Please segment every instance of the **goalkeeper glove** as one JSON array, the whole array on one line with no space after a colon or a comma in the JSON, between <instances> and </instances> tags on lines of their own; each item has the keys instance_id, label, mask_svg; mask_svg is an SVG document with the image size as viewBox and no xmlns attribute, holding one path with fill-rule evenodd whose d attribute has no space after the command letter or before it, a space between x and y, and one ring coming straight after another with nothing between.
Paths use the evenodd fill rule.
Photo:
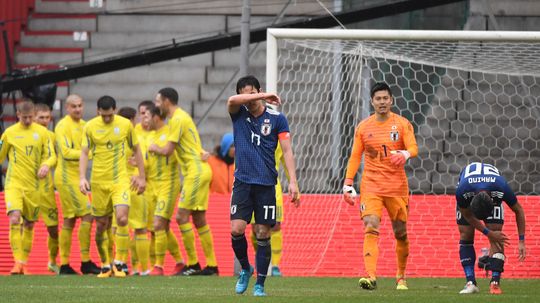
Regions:
<instances>
[{"instance_id":1,"label":"goalkeeper glove","mask_svg":"<svg viewBox=\"0 0 540 303\"><path fill-rule=\"evenodd\" d=\"M395 166L404 166L407 160L410 156L410 154L408 151L404 150L393 150L395 151L391 151L390 162Z\"/></svg>"},{"instance_id":2,"label":"goalkeeper glove","mask_svg":"<svg viewBox=\"0 0 540 303\"><path fill-rule=\"evenodd\" d=\"M343 188L343 195L345 202L346 202L351 205L354 205L355 201L353 200L357 197L357 193L352 185L344 185Z\"/></svg>"}]
</instances>

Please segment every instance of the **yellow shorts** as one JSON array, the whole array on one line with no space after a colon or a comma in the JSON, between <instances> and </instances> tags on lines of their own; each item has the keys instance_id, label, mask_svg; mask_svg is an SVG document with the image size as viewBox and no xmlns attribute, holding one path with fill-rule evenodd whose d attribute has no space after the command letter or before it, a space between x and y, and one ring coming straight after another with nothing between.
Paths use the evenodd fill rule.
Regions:
<instances>
[{"instance_id":1,"label":"yellow shorts","mask_svg":"<svg viewBox=\"0 0 540 303\"><path fill-rule=\"evenodd\" d=\"M148 182L144 193L143 194L146 203L147 211L147 225L146 227L148 231L153 231L154 209L155 211L155 200L153 199L154 195L153 191L154 191L152 184Z\"/></svg>"},{"instance_id":2,"label":"yellow shorts","mask_svg":"<svg viewBox=\"0 0 540 303\"><path fill-rule=\"evenodd\" d=\"M54 226L58 226L58 211L54 189L55 188L50 188L45 190L42 189L40 192L41 193L40 200L38 201L40 208L40 216L44 222L47 227Z\"/></svg>"},{"instance_id":3,"label":"yellow shorts","mask_svg":"<svg viewBox=\"0 0 540 303\"><path fill-rule=\"evenodd\" d=\"M130 193L131 193L129 181L119 184L109 185L111 184L97 184L93 183L91 184L92 196L92 215L98 217L106 216L110 216L113 212L113 207L121 205L130 206Z\"/></svg>"},{"instance_id":4,"label":"yellow shorts","mask_svg":"<svg viewBox=\"0 0 540 303\"><path fill-rule=\"evenodd\" d=\"M389 197L381 196L373 194L361 194L360 201L361 201L360 208L362 217L369 215L374 215L381 219L382 215L383 206L387 211L391 221L400 221L407 222L408 218L408 196L396 197Z\"/></svg>"},{"instance_id":5,"label":"yellow shorts","mask_svg":"<svg viewBox=\"0 0 540 303\"><path fill-rule=\"evenodd\" d=\"M8 214L13 211L21 211L22 217L28 221L33 222L38 220L39 212L40 210L38 202L40 197L39 191L33 190L28 190L17 188L11 188L9 189L5 189L5 193L6 213Z\"/></svg>"},{"instance_id":6,"label":"yellow shorts","mask_svg":"<svg viewBox=\"0 0 540 303\"><path fill-rule=\"evenodd\" d=\"M175 203L179 195L180 189L180 180L172 180L169 182L158 182L154 183L151 187L153 188L152 195L152 200L154 204L154 211L153 216L158 216L166 219L170 221L174 213Z\"/></svg>"},{"instance_id":7,"label":"yellow shorts","mask_svg":"<svg viewBox=\"0 0 540 303\"><path fill-rule=\"evenodd\" d=\"M129 227L133 229L141 229L146 228L148 219L148 212L146 200L144 195L138 195L136 191L131 191L130 195L131 199L131 205L129 211L128 221L129 223Z\"/></svg>"},{"instance_id":8,"label":"yellow shorts","mask_svg":"<svg viewBox=\"0 0 540 303\"><path fill-rule=\"evenodd\" d=\"M66 183L62 184L57 184L57 190L58 190L61 203L62 213L63 217L66 218L82 217L91 213L91 205L88 196L81 193L79 189L79 185L74 183Z\"/></svg>"},{"instance_id":9,"label":"yellow shorts","mask_svg":"<svg viewBox=\"0 0 540 303\"><path fill-rule=\"evenodd\" d=\"M185 176L183 181L183 185L179 202L177 207L194 211L206 211L208 208L208 201L210 189L210 184L212 177L212 172L208 164L202 168L201 173Z\"/></svg>"}]
</instances>

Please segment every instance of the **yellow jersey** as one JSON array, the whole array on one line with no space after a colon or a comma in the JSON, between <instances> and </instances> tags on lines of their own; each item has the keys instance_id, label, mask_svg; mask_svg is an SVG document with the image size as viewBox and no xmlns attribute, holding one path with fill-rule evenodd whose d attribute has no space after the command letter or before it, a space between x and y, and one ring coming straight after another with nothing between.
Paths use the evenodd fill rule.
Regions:
<instances>
[{"instance_id":1,"label":"yellow jersey","mask_svg":"<svg viewBox=\"0 0 540 303\"><path fill-rule=\"evenodd\" d=\"M144 130L141 126L141 124L137 124L134 128L134 133L137 138L137 140L139 143L139 147L141 151L141 154L143 157L144 164L146 172L147 162L144 156L146 152L147 148L146 144L146 138L150 135L151 131ZM138 176L139 174L138 169L136 165L134 166L128 163L128 172L129 176ZM133 150L129 149L127 153L127 157L128 159L132 157L133 155Z\"/></svg>"},{"instance_id":2,"label":"yellow jersey","mask_svg":"<svg viewBox=\"0 0 540 303\"><path fill-rule=\"evenodd\" d=\"M81 151L81 144L83 135L83 129L86 123L84 120L75 121L68 115L59 121L55 129L55 139L58 158L58 162L55 174L55 184L58 186L62 184L72 183L77 184L79 183L79 162Z\"/></svg>"},{"instance_id":3,"label":"yellow jersey","mask_svg":"<svg viewBox=\"0 0 540 303\"><path fill-rule=\"evenodd\" d=\"M45 164L52 169L56 163L56 157L54 152L53 145L49 138L48 130L44 127L33 122L29 127L24 127L20 122L7 128L0 138L0 162L2 162L8 157L9 161L5 181L5 189L17 188L31 190L39 190L39 180L37 173L40 167Z\"/></svg>"},{"instance_id":4,"label":"yellow jersey","mask_svg":"<svg viewBox=\"0 0 540 303\"><path fill-rule=\"evenodd\" d=\"M184 177L194 171L193 167L207 166L209 164L201 159L202 147L199 134L193 121L189 114L179 108L177 108L173 115L168 121L169 131L168 141L176 143L175 150L178 156L181 169Z\"/></svg>"},{"instance_id":5,"label":"yellow jersey","mask_svg":"<svg viewBox=\"0 0 540 303\"><path fill-rule=\"evenodd\" d=\"M53 167L50 167L49 172L45 178L40 180L41 184L41 189L42 189L47 192L49 192L54 191L53 174ZM57 159L59 158L57 158L54 147L55 137L55 133L47 129L48 138L53 148L50 153L54 153L56 158ZM57 161L57 163L55 163L56 166L58 163L58 160Z\"/></svg>"},{"instance_id":6,"label":"yellow jersey","mask_svg":"<svg viewBox=\"0 0 540 303\"><path fill-rule=\"evenodd\" d=\"M158 182L174 180L179 180L179 174L178 159L175 151L173 155L167 156L159 155L155 153L146 152L144 157L148 164L147 179L151 182ZM146 145L156 144L160 147L164 147L168 143L169 127L166 125L161 128L152 132L146 139Z\"/></svg>"},{"instance_id":7,"label":"yellow jersey","mask_svg":"<svg viewBox=\"0 0 540 303\"><path fill-rule=\"evenodd\" d=\"M117 115L115 115L112 122L105 124L101 116L95 117L86 124L83 130L83 137L81 146L87 148L92 151L93 159L91 178L91 183L98 184L116 184L129 182L127 167L128 151L134 148L138 143L138 139L134 132L134 128L130 120Z\"/></svg>"}]
</instances>

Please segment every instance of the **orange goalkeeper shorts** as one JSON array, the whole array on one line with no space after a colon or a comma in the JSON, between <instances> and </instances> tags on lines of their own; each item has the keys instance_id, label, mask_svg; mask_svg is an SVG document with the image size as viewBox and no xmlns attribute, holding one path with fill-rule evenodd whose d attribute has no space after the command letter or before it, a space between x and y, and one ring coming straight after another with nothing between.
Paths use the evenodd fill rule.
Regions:
<instances>
[{"instance_id":1,"label":"orange goalkeeper shorts","mask_svg":"<svg viewBox=\"0 0 540 303\"><path fill-rule=\"evenodd\" d=\"M369 215L374 215L381 219L383 207L386 208L387 212L389 216L392 221L400 221L407 222L408 216L408 196L394 197L378 196L380 195L370 194L361 194L360 200L361 200L360 208L362 217Z\"/></svg>"}]
</instances>

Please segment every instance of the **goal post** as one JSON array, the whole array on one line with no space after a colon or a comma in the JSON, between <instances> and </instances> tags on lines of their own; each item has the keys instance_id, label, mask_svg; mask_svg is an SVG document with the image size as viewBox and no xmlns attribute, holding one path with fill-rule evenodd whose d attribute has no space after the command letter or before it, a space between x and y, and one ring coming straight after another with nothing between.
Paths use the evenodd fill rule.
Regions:
<instances>
[{"instance_id":1,"label":"goal post","mask_svg":"<svg viewBox=\"0 0 540 303\"><path fill-rule=\"evenodd\" d=\"M309 193L339 193L352 143L353 128L370 113L369 88L376 81L386 81L392 89L395 100L394 111L408 118L414 126L420 152L418 158L412 159L406 167L412 192L420 194L453 194L459 171L468 161L482 161L496 164L518 194L540 194L540 160L538 122L539 118L540 32L431 31L403 30L280 29L270 28L267 33L266 91L278 93L284 102L281 110L289 117L295 154L298 159L299 180L301 189Z\"/></svg>"}]
</instances>

